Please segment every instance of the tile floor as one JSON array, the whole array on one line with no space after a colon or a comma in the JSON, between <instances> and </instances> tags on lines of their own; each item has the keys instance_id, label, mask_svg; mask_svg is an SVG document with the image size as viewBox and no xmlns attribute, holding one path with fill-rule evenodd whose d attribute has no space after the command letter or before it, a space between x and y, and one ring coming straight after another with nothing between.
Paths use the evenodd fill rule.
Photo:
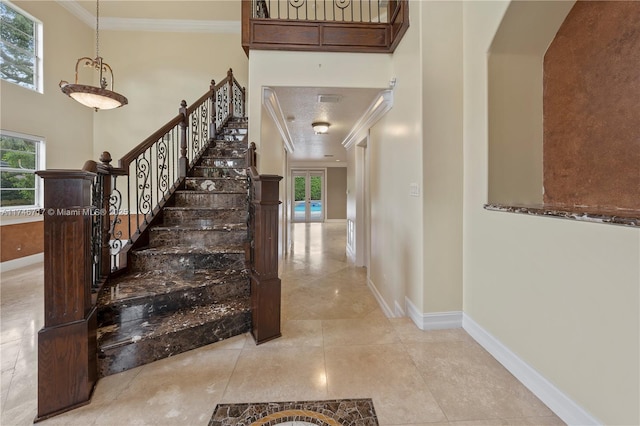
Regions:
<instances>
[{"instance_id":1,"label":"tile floor","mask_svg":"<svg viewBox=\"0 0 640 426\"><path fill-rule=\"evenodd\" d=\"M217 403L229 403L357 398L372 398L381 425L559 425L563 422L510 374L463 330L420 331L408 318L386 319L366 284L366 270L348 264L345 254L345 225L331 224L295 224L292 230L293 249L284 262L281 273L283 296L282 338L257 346L249 335L243 335L99 380L91 404L40 423L47 426L60 424L79 425L207 425ZM36 336L43 323L42 264L2 274L0 287L1 305L1 425L30 425L36 413L37 350Z\"/></svg>"}]
</instances>

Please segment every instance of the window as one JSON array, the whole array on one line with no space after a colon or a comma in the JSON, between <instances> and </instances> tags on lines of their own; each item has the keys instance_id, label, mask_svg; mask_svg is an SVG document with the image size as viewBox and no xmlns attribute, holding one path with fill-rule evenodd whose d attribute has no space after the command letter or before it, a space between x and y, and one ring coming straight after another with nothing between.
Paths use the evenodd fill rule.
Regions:
<instances>
[{"instance_id":1,"label":"window","mask_svg":"<svg viewBox=\"0 0 640 426\"><path fill-rule=\"evenodd\" d=\"M42 180L35 174L36 170L44 169L44 143L40 138L3 131L0 134L0 209L37 208L42 207Z\"/></svg>"},{"instance_id":2,"label":"window","mask_svg":"<svg viewBox=\"0 0 640 426\"><path fill-rule=\"evenodd\" d=\"M0 78L27 88L42 92L42 23L6 1L2 0L0 6Z\"/></svg>"}]
</instances>

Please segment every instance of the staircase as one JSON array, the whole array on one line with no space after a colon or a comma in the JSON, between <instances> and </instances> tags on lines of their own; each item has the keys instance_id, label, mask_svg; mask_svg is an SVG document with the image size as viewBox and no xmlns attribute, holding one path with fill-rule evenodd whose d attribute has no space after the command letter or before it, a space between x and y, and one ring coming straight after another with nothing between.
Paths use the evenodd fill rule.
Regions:
<instances>
[{"instance_id":1,"label":"staircase","mask_svg":"<svg viewBox=\"0 0 640 426\"><path fill-rule=\"evenodd\" d=\"M129 253L127 273L109 280L98 297L98 360L100 377L113 374L250 331L251 327L250 292L249 274L246 268L244 244L247 238L248 191L245 158L247 147L247 119L232 118L216 136L215 140L190 171L181 187L163 209L148 230L148 246L134 249Z\"/></svg>"}]
</instances>

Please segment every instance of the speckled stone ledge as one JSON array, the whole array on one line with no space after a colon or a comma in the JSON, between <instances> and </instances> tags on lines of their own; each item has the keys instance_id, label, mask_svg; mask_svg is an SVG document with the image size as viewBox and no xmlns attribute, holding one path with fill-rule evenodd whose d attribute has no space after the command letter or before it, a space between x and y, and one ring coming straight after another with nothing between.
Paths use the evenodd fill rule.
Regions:
<instances>
[{"instance_id":1,"label":"speckled stone ledge","mask_svg":"<svg viewBox=\"0 0 640 426\"><path fill-rule=\"evenodd\" d=\"M522 206L495 204L485 204L484 207L487 210L531 215L552 217L566 219L597 223L618 225L636 227L640 227L640 212L634 212L626 210L610 210L597 212L589 211L581 211L578 207L574 210L553 208L549 206Z\"/></svg>"},{"instance_id":2,"label":"speckled stone ledge","mask_svg":"<svg viewBox=\"0 0 640 426\"><path fill-rule=\"evenodd\" d=\"M305 422L320 426L379 426L371 399L343 399L339 400L293 402L254 403L246 404L218 404L208 426L272 426L286 422Z\"/></svg>"}]
</instances>

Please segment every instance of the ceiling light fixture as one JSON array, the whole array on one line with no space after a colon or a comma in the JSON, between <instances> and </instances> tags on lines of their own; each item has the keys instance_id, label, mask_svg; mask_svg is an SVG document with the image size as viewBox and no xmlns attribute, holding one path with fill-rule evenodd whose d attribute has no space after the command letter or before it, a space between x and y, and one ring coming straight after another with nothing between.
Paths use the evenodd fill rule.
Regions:
<instances>
[{"instance_id":1,"label":"ceiling light fixture","mask_svg":"<svg viewBox=\"0 0 640 426\"><path fill-rule=\"evenodd\" d=\"M113 109L128 104L127 97L113 91L113 72L111 68L103 59L99 54L99 0L96 0L96 56L94 60L88 57L83 57L78 60L75 67L75 83L71 84L66 81L61 81L59 85L63 93L64 93L83 105L93 108L96 112L101 109ZM91 68L99 74L99 87L82 84L78 84L78 69L81 63L85 67ZM107 82L107 74L109 78Z\"/></svg>"},{"instance_id":2,"label":"ceiling light fixture","mask_svg":"<svg viewBox=\"0 0 640 426\"><path fill-rule=\"evenodd\" d=\"M314 122L313 124L312 122L312 127L315 133L318 134L323 134L327 133L330 126L330 124L326 122Z\"/></svg>"}]
</instances>

